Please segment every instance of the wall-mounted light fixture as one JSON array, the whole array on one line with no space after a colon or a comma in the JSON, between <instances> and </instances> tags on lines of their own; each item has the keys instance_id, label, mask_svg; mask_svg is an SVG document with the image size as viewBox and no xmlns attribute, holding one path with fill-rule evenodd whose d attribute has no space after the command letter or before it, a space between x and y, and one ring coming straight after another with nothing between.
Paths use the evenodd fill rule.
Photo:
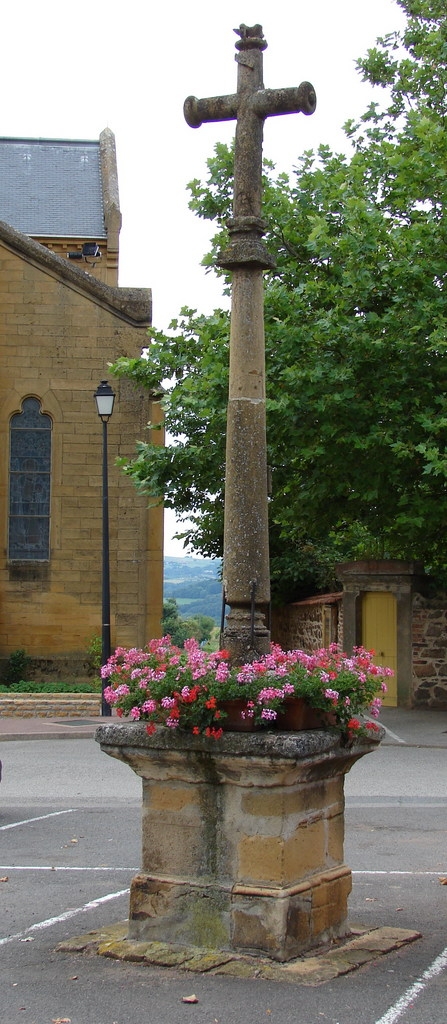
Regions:
<instances>
[{"instance_id":1,"label":"wall-mounted light fixture","mask_svg":"<svg viewBox=\"0 0 447 1024\"><path fill-rule=\"evenodd\" d=\"M73 260L83 260L88 263L92 259L96 261L102 257L102 255L99 246L96 242L87 242L82 245L82 250L69 252L67 254L67 258Z\"/></svg>"}]
</instances>

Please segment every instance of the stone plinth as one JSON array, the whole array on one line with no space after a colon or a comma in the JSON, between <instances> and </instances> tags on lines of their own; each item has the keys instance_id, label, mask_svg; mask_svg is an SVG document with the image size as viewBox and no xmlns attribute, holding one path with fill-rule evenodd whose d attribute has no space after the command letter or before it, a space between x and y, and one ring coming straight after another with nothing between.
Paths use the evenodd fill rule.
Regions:
<instances>
[{"instance_id":1,"label":"stone plinth","mask_svg":"<svg viewBox=\"0 0 447 1024\"><path fill-rule=\"evenodd\" d=\"M347 934L347 899L351 889L351 873L343 858L344 828L344 776L354 762L378 744L363 741L351 747L341 746L337 735L322 730L294 733L227 734L219 741L161 729L149 737L142 723L101 725L95 735L103 751L127 763L143 780L142 871L132 880L129 917L129 939L159 941L262 954L284 962L317 945Z\"/></svg>"}]
</instances>

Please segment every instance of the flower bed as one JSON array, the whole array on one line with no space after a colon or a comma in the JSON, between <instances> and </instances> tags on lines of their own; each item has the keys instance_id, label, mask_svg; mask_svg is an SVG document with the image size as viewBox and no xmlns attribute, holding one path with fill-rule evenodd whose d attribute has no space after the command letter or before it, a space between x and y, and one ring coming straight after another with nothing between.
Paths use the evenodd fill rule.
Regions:
<instances>
[{"instance_id":1,"label":"flower bed","mask_svg":"<svg viewBox=\"0 0 447 1024\"><path fill-rule=\"evenodd\" d=\"M378 693L386 691L385 677L393 675L393 670L373 664L374 653L358 647L349 658L334 645L309 654L302 651L283 651L278 645L272 644L270 653L242 667L231 667L226 650L210 653L202 650L195 639L187 640L182 649L172 646L170 636L150 641L145 649L118 648L101 671L103 679L109 680L103 695L118 715L147 722L147 732L154 732L158 724L173 729L180 729L220 739L225 726L225 701L242 700L241 721L250 719L263 728L281 728L281 719L290 700L300 697L310 707L326 714L331 725L341 731L347 739L377 731L375 722L362 720L364 716L378 717L382 701Z\"/></svg>"}]
</instances>

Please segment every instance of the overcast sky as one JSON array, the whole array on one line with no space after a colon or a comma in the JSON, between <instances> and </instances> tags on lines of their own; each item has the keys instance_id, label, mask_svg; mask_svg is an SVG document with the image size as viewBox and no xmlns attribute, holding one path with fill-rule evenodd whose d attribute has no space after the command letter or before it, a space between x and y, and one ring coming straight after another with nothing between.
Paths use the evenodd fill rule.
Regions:
<instances>
[{"instance_id":1,"label":"overcast sky","mask_svg":"<svg viewBox=\"0 0 447 1024\"><path fill-rule=\"evenodd\" d=\"M264 53L264 84L268 88L293 86L308 79L317 92L317 110L313 116L291 115L267 119L264 135L264 155L272 159L280 170L290 170L303 150L317 147L322 141L337 149L346 148L341 127L345 120L363 112L373 93L359 78L354 63L377 39L402 25L403 15L395 0L303 0L191 0L177 4L136 0L78 0L70 5L57 0L19 0L6 6L2 17L3 43L0 70L2 105L0 136L96 139L103 128L110 127L116 135L121 210L123 218L120 246L120 285L152 287L154 325L164 329L184 304L208 313L221 303L219 284L199 266L213 229L188 211L187 181L202 177L216 141L230 142L235 129L232 123L208 124L193 131L183 119L183 101L190 94L200 97L231 93L236 91L235 26L260 23L269 46Z\"/></svg>"}]
</instances>

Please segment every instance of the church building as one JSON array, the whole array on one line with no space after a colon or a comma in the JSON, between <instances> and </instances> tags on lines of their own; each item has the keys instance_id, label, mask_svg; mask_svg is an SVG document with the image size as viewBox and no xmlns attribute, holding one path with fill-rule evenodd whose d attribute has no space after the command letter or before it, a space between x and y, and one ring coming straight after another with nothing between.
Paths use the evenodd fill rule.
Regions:
<instances>
[{"instance_id":1,"label":"church building","mask_svg":"<svg viewBox=\"0 0 447 1024\"><path fill-rule=\"evenodd\" d=\"M151 290L118 287L120 212L114 135L107 128L96 141L0 138L0 539L0 662L22 647L33 660L67 680L85 670L86 651L93 637L101 635L102 553L102 427L93 396L101 380L108 379L117 397L108 427L111 621L112 645L139 646L160 633L162 609L163 543L162 509L149 506L115 462L134 453L136 440L148 438L146 424L160 421L159 403L144 390L110 376L109 365L120 356L139 356L147 341L147 329L151 322ZM161 430L153 436L163 444Z\"/></svg>"}]
</instances>

